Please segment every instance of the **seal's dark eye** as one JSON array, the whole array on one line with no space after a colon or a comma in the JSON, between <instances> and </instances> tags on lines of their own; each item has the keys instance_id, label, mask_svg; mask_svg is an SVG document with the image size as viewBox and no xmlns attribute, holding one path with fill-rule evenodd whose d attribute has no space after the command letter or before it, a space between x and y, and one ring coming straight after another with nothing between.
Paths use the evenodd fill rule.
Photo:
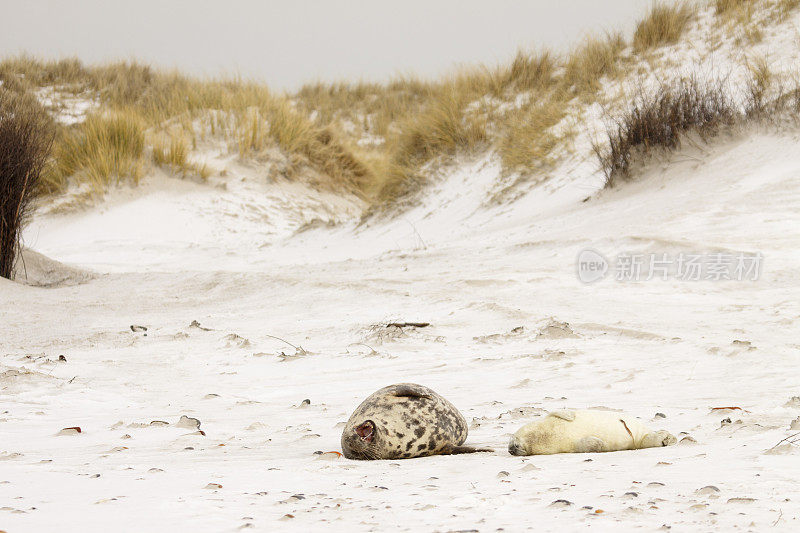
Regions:
<instances>
[{"instance_id":1,"label":"seal's dark eye","mask_svg":"<svg viewBox=\"0 0 800 533\"><path fill-rule=\"evenodd\" d=\"M353 429L356 433L361 439L363 441L369 443L372 441L374 434L374 429L375 427L373 421L367 421Z\"/></svg>"}]
</instances>

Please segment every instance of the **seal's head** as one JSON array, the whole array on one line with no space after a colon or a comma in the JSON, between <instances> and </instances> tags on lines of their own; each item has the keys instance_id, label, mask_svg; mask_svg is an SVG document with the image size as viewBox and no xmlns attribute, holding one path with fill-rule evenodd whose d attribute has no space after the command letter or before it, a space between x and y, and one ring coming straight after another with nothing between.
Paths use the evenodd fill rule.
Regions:
<instances>
[{"instance_id":1,"label":"seal's head","mask_svg":"<svg viewBox=\"0 0 800 533\"><path fill-rule=\"evenodd\" d=\"M511 455L520 456L529 455L525 452L524 448L517 435L513 435L509 441L508 450Z\"/></svg>"},{"instance_id":2,"label":"seal's head","mask_svg":"<svg viewBox=\"0 0 800 533\"><path fill-rule=\"evenodd\" d=\"M367 420L345 431L342 437L342 447L345 457L349 459L373 459L377 458L377 452L379 436L377 427L372 420Z\"/></svg>"},{"instance_id":3,"label":"seal's head","mask_svg":"<svg viewBox=\"0 0 800 533\"><path fill-rule=\"evenodd\" d=\"M368 397L357 407L343 427L341 441L343 455L349 459L373 460L380 459L402 459L435 455L470 453L488 450L463 445L468 433L467 423L463 416L452 404L429 388L411 383L401 383L382 388Z\"/></svg>"},{"instance_id":4,"label":"seal's head","mask_svg":"<svg viewBox=\"0 0 800 533\"><path fill-rule=\"evenodd\" d=\"M677 438L665 430L658 430L660 431L651 432L645 435L639 444L639 448L661 447L673 445L677 443Z\"/></svg>"}]
</instances>

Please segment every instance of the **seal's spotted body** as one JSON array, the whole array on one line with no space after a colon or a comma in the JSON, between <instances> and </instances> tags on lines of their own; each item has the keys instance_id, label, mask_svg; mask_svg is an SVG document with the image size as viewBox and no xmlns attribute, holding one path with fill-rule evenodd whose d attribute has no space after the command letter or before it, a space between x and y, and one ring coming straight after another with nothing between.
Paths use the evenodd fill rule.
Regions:
<instances>
[{"instance_id":1,"label":"seal's spotted body","mask_svg":"<svg viewBox=\"0 0 800 533\"><path fill-rule=\"evenodd\" d=\"M463 446L468 434L467 422L452 404L427 387L414 384L396 384L376 391L360 404L345 426L341 440L344 456L350 459L396 459L420 457L443 454L470 453L480 451L492 451Z\"/></svg>"}]
</instances>

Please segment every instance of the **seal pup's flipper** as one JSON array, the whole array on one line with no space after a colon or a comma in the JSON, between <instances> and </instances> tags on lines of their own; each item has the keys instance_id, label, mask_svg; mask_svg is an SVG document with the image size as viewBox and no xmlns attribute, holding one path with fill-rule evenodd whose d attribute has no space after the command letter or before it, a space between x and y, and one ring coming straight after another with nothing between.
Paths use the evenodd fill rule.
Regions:
<instances>
[{"instance_id":1,"label":"seal pup's flipper","mask_svg":"<svg viewBox=\"0 0 800 533\"><path fill-rule=\"evenodd\" d=\"M461 445L459 446L449 446L443 449L440 453L442 455L452 455L473 453L488 452L492 453L495 451L493 449L485 448L478 448L471 446L467 446Z\"/></svg>"},{"instance_id":2,"label":"seal pup's flipper","mask_svg":"<svg viewBox=\"0 0 800 533\"><path fill-rule=\"evenodd\" d=\"M432 397L427 390L419 386L411 384L399 384L395 386L393 394L398 397L415 397L428 399L432 399Z\"/></svg>"},{"instance_id":3,"label":"seal pup's flipper","mask_svg":"<svg viewBox=\"0 0 800 533\"><path fill-rule=\"evenodd\" d=\"M562 419L566 421L570 422L574 421L576 417L576 412L573 410L565 409L563 410L559 410L550 412L548 416Z\"/></svg>"},{"instance_id":4,"label":"seal pup's flipper","mask_svg":"<svg viewBox=\"0 0 800 533\"><path fill-rule=\"evenodd\" d=\"M575 444L575 453L596 453L605 451L605 442L600 438L593 436L589 436L581 439Z\"/></svg>"}]
</instances>

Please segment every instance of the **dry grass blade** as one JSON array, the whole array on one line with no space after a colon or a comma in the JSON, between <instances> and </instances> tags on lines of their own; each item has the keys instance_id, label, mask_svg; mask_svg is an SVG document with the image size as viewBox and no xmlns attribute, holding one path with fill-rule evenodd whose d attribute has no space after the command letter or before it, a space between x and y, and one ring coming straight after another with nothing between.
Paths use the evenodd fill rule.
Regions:
<instances>
[{"instance_id":1,"label":"dry grass blade","mask_svg":"<svg viewBox=\"0 0 800 533\"><path fill-rule=\"evenodd\" d=\"M774 82L774 76L765 57L761 56L747 61L747 65L750 75L748 82L748 99L745 110L747 115L753 117L764 114L767 110L769 94Z\"/></svg>"},{"instance_id":2,"label":"dry grass blade","mask_svg":"<svg viewBox=\"0 0 800 533\"><path fill-rule=\"evenodd\" d=\"M800 433L796 433L791 435L790 435L781 440L771 448L771 450L776 448L782 444L786 443L792 446L800 447Z\"/></svg>"}]
</instances>

